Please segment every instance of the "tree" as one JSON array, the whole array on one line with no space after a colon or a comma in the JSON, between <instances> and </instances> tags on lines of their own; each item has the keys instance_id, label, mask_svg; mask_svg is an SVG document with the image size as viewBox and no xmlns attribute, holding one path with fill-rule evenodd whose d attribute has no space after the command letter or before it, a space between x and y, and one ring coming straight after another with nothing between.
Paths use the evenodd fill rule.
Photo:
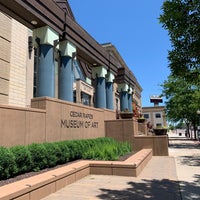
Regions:
<instances>
[{"instance_id":1,"label":"tree","mask_svg":"<svg viewBox=\"0 0 200 200\"><path fill-rule=\"evenodd\" d=\"M198 122L198 118L197 111L199 107L199 100L200 94L199 89L196 85L191 85L189 82L185 81L185 78L176 76L170 75L167 80L163 83L162 87L163 87L162 95L166 97L166 111L168 119L169 120L175 122L181 122L181 121L185 123L187 127L188 132L191 123L194 128L195 132L195 139L196 137L196 129Z\"/></svg>"},{"instance_id":2,"label":"tree","mask_svg":"<svg viewBox=\"0 0 200 200\"><path fill-rule=\"evenodd\" d=\"M168 34L169 34L172 46L172 50L168 54L169 66L173 75L180 76L184 77L187 81L194 83L192 84L200 85L200 0L166 0L163 4L162 8L163 14L160 15L159 19L165 29L168 30Z\"/></svg>"}]
</instances>

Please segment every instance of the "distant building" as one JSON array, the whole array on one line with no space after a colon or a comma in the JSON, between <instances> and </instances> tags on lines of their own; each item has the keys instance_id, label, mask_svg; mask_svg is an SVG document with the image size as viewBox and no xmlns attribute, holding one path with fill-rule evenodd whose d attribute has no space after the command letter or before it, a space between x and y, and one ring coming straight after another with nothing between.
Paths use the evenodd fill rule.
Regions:
<instances>
[{"instance_id":1,"label":"distant building","mask_svg":"<svg viewBox=\"0 0 200 200\"><path fill-rule=\"evenodd\" d=\"M155 106L159 106L159 103L162 103L163 101L161 97L156 95L154 95L150 97L150 102L155 104L153 105Z\"/></svg>"},{"instance_id":2,"label":"distant building","mask_svg":"<svg viewBox=\"0 0 200 200\"><path fill-rule=\"evenodd\" d=\"M152 127L158 127L165 126L167 125L166 118L165 110L165 106L159 106L159 103L162 103L163 101L161 97L154 95L150 97L150 102L155 104L151 107L144 107L142 108L142 112L143 116L147 121L148 122L154 126Z\"/></svg>"}]
</instances>

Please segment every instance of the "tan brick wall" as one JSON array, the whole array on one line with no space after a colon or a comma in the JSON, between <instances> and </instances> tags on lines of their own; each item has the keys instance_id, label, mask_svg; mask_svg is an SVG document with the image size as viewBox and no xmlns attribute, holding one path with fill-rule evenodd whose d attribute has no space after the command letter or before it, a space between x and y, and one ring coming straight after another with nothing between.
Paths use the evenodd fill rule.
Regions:
<instances>
[{"instance_id":1,"label":"tan brick wall","mask_svg":"<svg viewBox=\"0 0 200 200\"><path fill-rule=\"evenodd\" d=\"M33 73L28 73L27 69L29 68L33 69L33 63L29 66L27 66L29 60L28 47L28 42L29 30L24 26L18 22L13 19L12 20L11 42L11 59L10 78L9 99L9 105L26 106L27 104L27 92L26 94L28 88L27 83L28 79L32 80ZM29 95L29 100L32 96ZM30 81L28 83L30 86ZM29 87L30 90L33 86L31 88Z\"/></svg>"},{"instance_id":2,"label":"tan brick wall","mask_svg":"<svg viewBox=\"0 0 200 200\"><path fill-rule=\"evenodd\" d=\"M3 13L1 11L0 13L0 21L1 27L0 32L0 36L5 39L9 41L10 41L11 35L11 18Z\"/></svg>"},{"instance_id":3,"label":"tan brick wall","mask_svg":"<svg viewBox=\"0 0 200 200\"><path fill-rule=\"evenodd\" d=\"M0 22L1 26L0 31L0 104L8 104L9 82L10 76L10 60L11 36L11 19L6 15L0 12Z\"/></svg>"},{"instance_id":4,"label":"tan brick wall","mask_svg":"<svg viewBox=\"0 0 200 200\"><path fill-rule=\"evenodd\" d=\"M0 47L1 45L0 52L0 56L3 61L9 62L10 60L10 41L7 40L1 37L0 38Z\"/></svg>"}]
</instances>

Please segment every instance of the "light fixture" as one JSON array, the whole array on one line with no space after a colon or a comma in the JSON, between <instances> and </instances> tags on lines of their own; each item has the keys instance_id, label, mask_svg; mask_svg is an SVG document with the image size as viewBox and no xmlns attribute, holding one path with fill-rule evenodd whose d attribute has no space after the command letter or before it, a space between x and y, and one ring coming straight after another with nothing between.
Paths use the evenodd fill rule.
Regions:
<instances>
[{"instance_id":1,"label":"light fixture","mask_svg":"<svg viewBox=\"0 0 200 200\"><path fill-rule=\"evenodd\" d=\"M31 24L36 25L38 24L38 22L34 20L33 21L32 19Z\"/></svg>"}]
</instances>

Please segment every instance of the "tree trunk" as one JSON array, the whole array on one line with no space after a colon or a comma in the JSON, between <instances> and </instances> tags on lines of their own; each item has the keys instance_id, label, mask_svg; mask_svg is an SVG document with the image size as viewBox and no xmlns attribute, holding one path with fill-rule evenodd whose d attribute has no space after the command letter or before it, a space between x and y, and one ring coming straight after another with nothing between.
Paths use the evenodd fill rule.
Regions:
<instances>
[{"instance_id":1,"label":"tree trunk","mask_svg":"<svg viewBox=\"0 0 200 200\"><path fill-rule=\"evenodd\" d=\"M191 137L190 134L190 128L189 123L186 123L186 124L187 137L191 138L189 137Z\"/></svg>"},{"instance_id":2,"label":"tree trunk","mask_svg":"<svg viewBox=\"0 0 200 200\"><path fill-rule=\"evenodd\" d=\"M195 123L193 124L194 130L194 139L197 140L197 128Z\"/></svg>"}]
</instances>

